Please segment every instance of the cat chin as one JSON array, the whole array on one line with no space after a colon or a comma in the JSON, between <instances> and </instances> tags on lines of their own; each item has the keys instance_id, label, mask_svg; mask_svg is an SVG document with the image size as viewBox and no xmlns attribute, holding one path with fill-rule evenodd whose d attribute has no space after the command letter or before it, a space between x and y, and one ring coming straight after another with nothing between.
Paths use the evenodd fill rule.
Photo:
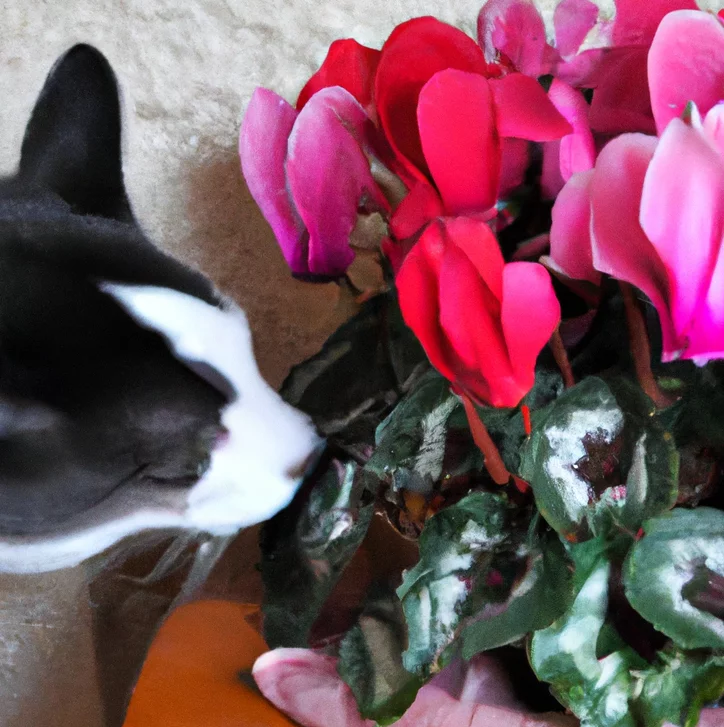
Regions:
<instances>
[{"instance_id":1,"label":"cat chin","mask_svg":"<svg viewBox=\"0 0 724 727\"><path fill-rule=\"evenodd\" d=\"M133 483L120 488L92 509L70 519L50 534L0 537L0 572L37 573L72 567L108 549L125 538L147 532L152 537L176 531L224 537L267 519L291 502L305 474L315 463L323 444L308 417L284 402L261 376L254 358L250 332L244 312L231 300L220 299L218 307L168 288L99 282L100 289L115 299L141 325L162 334L175 357L226 394L229 400L220 415L226 434L211 452L209 466L195 485L183 487Z\"/></svg>"},{"instance_id":2,"label":"cat chin","mask_svg":"<svg viewBox=\"0 0 724 727\"><path fill-rule=\"evenodd\" d=\"M165 537L183 534L185 539L233 536L241 529L266 519L288 504L296 492L296 486L287 488L274 503L268 498L264 509L250 511L248 501L242 493L221 494L218 500L204 500L203 509L189 505L189 497L199 487L198 483L190 488L152 488L142 485L131 485L121 488L89 511L70 519L51 533L40 535L18 536L3 536L0 540L0 572L20 574L43 573L77 566L111 549L126 538L134 538L127 543L129 552Z\"/></svg>"}]
</instances>

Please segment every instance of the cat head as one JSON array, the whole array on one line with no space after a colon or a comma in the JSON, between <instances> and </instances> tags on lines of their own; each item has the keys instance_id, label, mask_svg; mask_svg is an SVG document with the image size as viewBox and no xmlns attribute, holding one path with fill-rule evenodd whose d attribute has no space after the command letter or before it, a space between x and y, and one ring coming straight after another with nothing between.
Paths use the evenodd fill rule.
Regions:
<instances>
[{"instance_id":1,"label":"cat head","mask_svg":"<svg viewBox=\"0 0 724 727\"><path fill-rule=\"evenodd\" d=\"M122 178L120 101L114 75L106 59L91 46L79 45L67 52L52 69L28 122L17 175L0 181L0 570L27 572L72 566L125 538L146 530L197 531L224 536L269 517L289 503L321 445L309 419L283 402L262 378L255 361L245 313L200 274L165 254L149 242L135 220Z\"/></svg>"}]
</instances>

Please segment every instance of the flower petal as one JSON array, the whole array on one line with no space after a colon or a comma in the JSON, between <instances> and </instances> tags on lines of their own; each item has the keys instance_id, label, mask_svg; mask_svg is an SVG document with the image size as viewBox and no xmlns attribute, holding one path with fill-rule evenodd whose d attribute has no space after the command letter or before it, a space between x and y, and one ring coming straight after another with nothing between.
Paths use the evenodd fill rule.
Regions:
<instances>
[{"instance_id":1,"label":"flower petal","mask_svg":"<svg viewBox=\"0 0 724 727\"><path fill-rule=\"evenodd\" d=\"M589 0L563 0L555 8L553 20L555 32L557 50L564 57L573 55L577 52L589 32L594 26L598 18L599 9L597 5Z\"/></svg>"},{"instance_id":2,"label":"flower petal","mask_svg":"<svg viewBox=\"0 0 724 727\"><path fill-rule=\"evenodd\" d=\"M489 83L494 98L497 115L498 134L502 137L513 137L536 141L549 141L560 138L574 131L571 126L555 107L540 84L534 79L519 73L513 73L499 79L491 79Z\"/></svg>"},{"instance_id":3,"label":"flower petal","mask_svg":"<svg viewBox=\"0 0 724 727\"><path fill-rule=\"evenodd\" d=\"M572 126L573 133L563 137L560 142L560 169L563 180L567 181L575 173L592 169L595 162L595 142L588 123L589 108L582 93L578 90L554 78L549 90L549 97L556 108Z\"/></svg>"},{"instance_id":4,"label":"flower petal","mask_svg":"<svg viewBox=\"0 0 724 727\"><path fill-rule=\"evenodd\" d=\"M593 267L590 231L591 213L590 185L595 171L590 170L573 175L558 195L552 210L552 221L550 233L550 257L556 268L568 277L577 280L586 280L595 284L600 284L600 274Z\"/></svg>"},{"instance_id":5,"label":"flower petal","mask_svg":"<svg viewBox=\"0 0 724 727\"><path fill-rule=\"evenodd\" d=\"M647 51L646 47L630 48L610 48L602 58L594 74L596 87L591 104L589 119L591 128L597 132L615 134L626 132L654 133L655 125L650 105L647 74Z\"/></svg>"},{"instance_id":6,"label":"flower petal","mask_svg":"<svg viewBox=\"0 0 724 727\"><path fill-rule=\"evenodd\" d=\"M432 679L428 684L444 691L459 701L465 703L472 703L514 708L523 706L515 695L509 674L500 661L490 654L480 653L466 661L459 657L455 659Z\"/></svg>"},{"instance_id":7,"label":"flower petal","mask_svg":"<svg viewBox=\"0 0 724 727\"><path fill-rule=\"evenodd\" d=\"M374 727L374 721L361 719L352 691L340 677L337 671L337 659L308 649L292 648L279 648L264 654L255 661L252 674L262 694L278 708L304 727L328 727L330 715L334 715L334 724L340 727Z\"/></svg>"},{"instance_id":8,"label":"flower petal","mask_svg":"<svg viewBox=\"0 0 724 727\"><path fill-rule=\"evenodd\" d=\"M419 179L424 179L428 169L423 153L417 128L417 107L420 90L435 73L448 68L452 68L483 75L487 74L487 64L480 49L475 42L461 31L432 17L421 17L408 21L397 26L383 46L375 82L375 97L381 125L393 149L410 173Z\"/></svg>"},{"instance_id":9,"label":"flower petal","mask_svg":"<svg viewBox=\"0 0 724 727\"><path fill-rule=\"evenodd\" d=\"M468 256L457 245L451 245L445 251L440 272L440 322L455 356L454 382L479 402L486 402L496 406L513 406L519 402L518 389L513 376L500 322L500 303L491 293Z\"/></svg>"},{"instance_id":10,"label":"flower petal","mask_svg":"<svg viewBox=\"0 0 724 727\"><path fill-rule=\"evenodd\" d=\"M340 39L331 43L326 57L320 68L309 80L299 94L296 104L297 109L301 110L311 97L315 93L323 88L337 86L344 88L360 103L370 117L374 118L376 113L373 98L374 80L380 56L380 51L362 45L352 39Z\"/></svg>"},{"instance_id":11,"label":"flower petal","mask_svg":"<svg viewBox=\"0 0 724 727\"><path fill-rule=\"evenodd\" d=\"M703 122L704 129L711 140L719 151L720 155L724 156L724 102L718 104L710 109Z\"/></svg>"},{"instance_id":12,"label":"flower petal","mask_svg":"<svg viewBox=\"0 0 724 727\"><path fill-rule=\"evenodd\" d=\"M613 42L614 46L637 45L649 46L661 22L666 15L675 11L685 9L698 10L695 0L657 0L653 1L631 0L616 0L616 14L613 33ZM688 45L687 52L692 47Z\"/></svg>"},{"instance_id":13,"label":"flower petal","mask_svg":"<svg viewBox=\"0 0 724 727\"><path fill-rule=\"evenodd\" d=\"M399 241L394 240L389 237L384 237L380 243L380 249L389 262L395 275L398 273L407 255L414 246L416 238L409 238Z\"/></svg>"},{"instance_id":14,"label":"flower petal","mask_svg":"<svg viewBox=\"0 0 724 727\"><path fill-rule=\"evenodd\" d=\"M394 727L575 727L577 720L572 716L541 714L532 715L525 707L521 706L515 696L507 674L498 661L488 654L478 654L467 664L455 661L419 690L415 701Z\"/></svg>"},{"instance_id":15,"label":"flower petal","mask_svg":"<svg viewBox=\"0 0 724 727\"><path fill-rule=\"evenodd\" d=\"M524 182L527 169L530 163L530 144L526 140L507 137L500 139L501 155L501 169L497 197L503 199L507 197Z\"/></svg>"},{"instance_id":16,"label":"flower petal","mask_svg":"<svg viewBox=\"0 0 724 727\"><path fill-rule=\"evenodd\" d=\"M436 217L442 216L444 212L442 202L436 190L428 182L418 182L403 199L393 214L390 223L390 228L396 240L403 240L412 236L423 228L428 222Z\"/></svg>"},{"instance_id":17,"label":"flower petal","mask_svg":"<svg viewBox=\"0 0 724 727\"><path fill-rule=\"evenodd\" d=\"M592 81L600 65L602 60L609 50L608 48L593 48L579 53L558 64L556 71L556 78L577 88L591 88L593 85Z\"/></svg>"},{"instance_id":18,"label":"flower petal","mask_svg":"<svg viewBox=\"0 0 724 727\"><path fill-rule=\"evenodd\" d=\"M624 134L608 143L599 155L590 189L592 213L592 253L594 266L597 270L632 284L647 295L659 313L665 350L672 350L677 344L668 306L669 298L668 281L664 265L656 250L639 225L642 190L646 173L657 144L657 138L639 134Z\"/></svg>"},{"instance_id":19,"label":"flower petal","mask_svg":"<svg viewBox=\"0 0 724 727\"><path fill-rule=\"evenodd\" d=\"M313 275L342 275L355 257L349 245L349 238L357 222L358 209L363 203L367 211L387 210L388 205L372 176L368 159L364 151L368 146L374 127L359 103L345 90L339 87L330 87L317 92L300 112L289 139L289 150L286 166L288 184L297 209L309 232L309 270Z\"/></svg>"},{"instance_id":20,"label":"flower petal","mask_svg":"<svg viewBox=\"0 0 724 727\"><path fill-rule=\"evenodd\" d=\"M451 242L464 252L476 269L478 274L497 301L502 300L503 290L502 278L504 266L504 260L498 241L488 225L481 221L472 218L459 217L442 220L445 232ZM500 314L498 306L496 315Z\"/></svg>"},{"instance_id":21,"label":"flower petal","mask_svg":"<svg viewBox=\"0 0 724 727\"><path fill-rule=\"evenodd\" d=\"M257 88L252 96L242 123L239 142L239 149L242 171L251 195L274 232L283 254L293 273L298 274L308 273L306 250L306 229L289 196L284 165L287 152L288 139L297 117L297 112L282 98L268 89Z\"/></svg>"},{"instance_id":22,"label":"flower petal","mask_svg":"<svg viewBox=\"0 0 724 727\"><path fill-rule=\"evenodd\" d=\"M453 382L455 376L453 372L454 356L440 326L439 277L447 241L441 221L433 221L424 231L418 241L405 258L396 279L399 301L404 320L420 341L431 363L444 376Z\"/></svg>"},{"instance_id":23,"label":"flower petal","mask_svg":"<svg viewBox=\"0 0 724 727\"><path fill-rule=\"evenodd\" d=\"M661 22L652 43L648 57L648 77L652 107L658 133L662 133L670 120L681 116L687 103L694 101L703 116L724 97L724 27L714 16L702 11L683 10L666 16Z\"/></svg>"},{"instance_id":24,"label":"flower petal","mask_svg":"<svg viewBox=\"0 0 724 727\"><path fill-rule=\"evenodd\" d=\"M420 689L415 700L400 720L395 723L395 727L471 727L476 708L475 704L467 703L463 704L438 687L428 684ZM485 727L494 724L509 727L505 722L484 722Z\"/></svg>"},{"instance_id":25,"label":"flower petal","mask_svg":"<svg viewBox=\"0 0 724 727\"><path fill-rule=\"evenodd\" d=\"M542 164L540 184L543 198L547 200L554 200L566 184L561 174L560 165L560 140L556 140L551 142L545 142L542 146Z\"/></svg>"},{"instance_id":26,"label":"flower petal","mask_svg":"<svg viewBox=\"0 0 724 727\"><path fill-rule=\"evenodd\" d=\"M435 74L420 91L417 115L421 142L427 164L448 213L455 214L487 210L496 203L500 171L500 148L488 80L480 75L452 69L448 69Z\"/></svg>"},{"instance_id":27,"label":"flower petal","mask_svg":"<svg viewBox=\"0 0 724 727\"><path fill-rule=\"evenodd\" d=\"M559 58L558 52L547 43L545 27L539 11L531 0L489 0L483 4L478 16L477 25L478 41L484 51L486 59L491 63L497 60L498 52L502 53L515 68L522 73L533 78L552 73Z\"/></svg>"},{"instance_id":28,"label":"flower petal","mask_svg":"<svg viewBox=\"0 0 724 727\"><path fill-rule=\"evenodd\" d=\"M501 314L501 321L510 360L522 396L532 388L535 377L535 366L537 358L560 322L561 316L560 305L554 291L549 273L542 265L532 262L514 262L506 265L503 274L503 300Z\"/></svg>"},{"instance_id":29,"label":"flower petal","mask_svg":"<svg viewBox=\"0 0 724 727\"><path fill-rule=\"evenodd\" d=\"M702 365L713 359L724 359L724 255L720 249L705 298L697 309L694 321L688 332L688 346L682 357L694 360L698 365Z\"/></svg>"},{"instance_id":30,"label":"flower petal","mask_svg":"<svg viewBox=\"0 0 724 727\"><path fill-rule=\"evenodd\" d=\"M653 244L668 273L670 296L669 305L677 334L681 339L686 336L697 307L705 295L724 233L724 160L710 144L701 130L688 125L680 119L673 119L664 131L648 168L643 186L640 216L641 227Z\"/></svg>"}]
</instances>

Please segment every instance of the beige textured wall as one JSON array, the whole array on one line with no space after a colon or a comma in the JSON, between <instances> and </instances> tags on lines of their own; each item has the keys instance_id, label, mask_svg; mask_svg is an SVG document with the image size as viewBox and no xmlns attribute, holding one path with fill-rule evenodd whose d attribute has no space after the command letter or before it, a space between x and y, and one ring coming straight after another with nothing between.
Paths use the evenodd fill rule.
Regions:
<instances>
[{"instance_id":1,"label":"beige textured wall","mask_svg":"<svg viewBox=\"0 0 724 727\"><path fill-rule=\"evenodd\" d=\"M236 148L239 122L255 85L266 85L292 100L308 76L317 69L332 39L349 36L378 48L395 24L412 16L433 13L472 32L481 0L320 0L66 0L1 0L0 15L0 173L9 173L16 167L25 121L45 76L56 57L77 41L91 42L106 54L116 71L124 94L125 172L131 199L140 221L158 244L202 269L246 308L252 322L261 369L273 384L279 384L291 364L314 352L335 324L336 290L331 286L310 286L292 281L270 232L241 181Z\"/></svg>"}]
</instances>

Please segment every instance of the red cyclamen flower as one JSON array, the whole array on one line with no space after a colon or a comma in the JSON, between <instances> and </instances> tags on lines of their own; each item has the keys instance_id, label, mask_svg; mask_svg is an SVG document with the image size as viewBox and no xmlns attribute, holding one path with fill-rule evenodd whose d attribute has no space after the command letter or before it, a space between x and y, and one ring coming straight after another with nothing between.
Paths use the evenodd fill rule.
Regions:
<instances>
[{"instance_id":1,"label":"red cyclamen flower","mask_svg":"<svg viewBox=\"0 0 724 727\"><path fill-rule=\"evenodd\" d=\"M497 240L486 223L474 219L462 217L437 219L428 226L406 258L397 278L400 303L404 318L420 340L433 366L452 382L456 389L478 401L500 406L516 406L533 385L536 358L560 322L560 308L548 272L538 263L516 262L505 264Z\"/></svg>"}]
</instances>

